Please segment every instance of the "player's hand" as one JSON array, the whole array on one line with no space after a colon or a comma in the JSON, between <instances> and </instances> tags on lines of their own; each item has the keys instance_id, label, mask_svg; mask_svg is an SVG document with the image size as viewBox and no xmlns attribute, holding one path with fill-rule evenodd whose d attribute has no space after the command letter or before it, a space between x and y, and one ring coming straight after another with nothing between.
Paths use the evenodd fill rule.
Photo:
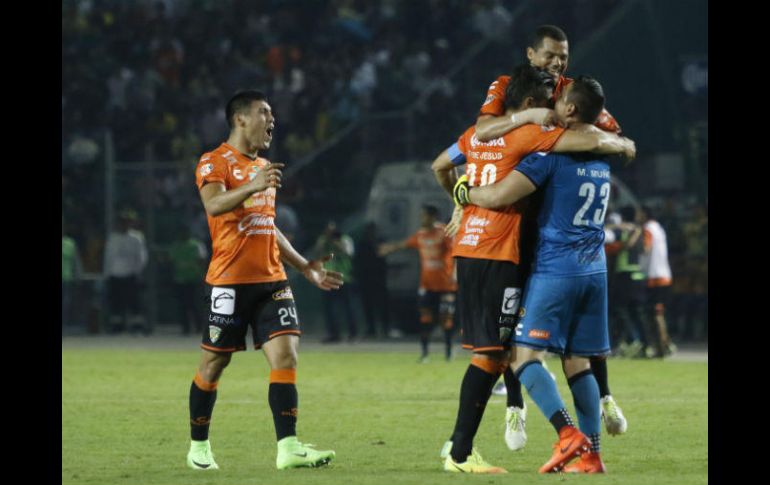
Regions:
<instances>
[{"instance_id":1,"label":"player's hand","mask_svg":"<svg viewBox=\"0 0 770 485\"><path fill-rule=\"evenodd\" d=\"M254 179L249 182L250 189L254 192L259 192L267 189L268 188L281 188L281 181L282 173L280 169L284 167L285 165L281 163L269 163L258 171Z\"/></svg>"},{"instance_id":2,"label":"player's hand","mask_svg":"<svg viewBox=\"0 0 770 485\"><path fill-rule=\"evenodd\" d=\"M313 260L308 263L307 267L303 270L303 274L309 282L321 289L327 291L334 289L339 289L343 284L343 275L338 272L328 270L322 265L333 258L333 254L329 254L319 259Z\"/></svg>"},{"instance_id":3,"label":"player's hand","mask_svg":"<svg viewBox=\"0 0 770 485\"><path fill-rule=\"evenodd\" d=\"M528 118L530 122L535 124L547 126L552 126L557 125L557 119L555 111L551 109L545 108L531 108L527 110L528 114Z\"/></svg>"},{"instance_id":4,"label":"player's hand","mask_svg":"<svg viewBox=\"0 0 770 485\"><path fill-rule=\"evenodd\" d=\"M445 228L445 235L452 238L456 235L459 230L461 223L463 212L463 206L456 205L453 211L451 219Z\"/></svg>"},{"instance_id":5,"label":"player's hand","mask_svg":"<svg viewBox=\"0 0 770 485\"><path fill-rule=\"evenodd\" d=\"M470 189L467 175L464 175L459 178L454 186L453 191L453 198L456 204L460 206L464 206L470 204L469 195L469 191Z\"/></svg>"},{"instance_id":6,"label":"player's hand","mask_svg":"<svg viewBox=\"0 0 770 485\"><path fill-rule=\"evenodd\" d=\"M635 142L630 139L625 137L621 137L625 144L624 155L627 159L628 163L634 160L636 156L636 151Z\"/></svg>"}]
</instances>

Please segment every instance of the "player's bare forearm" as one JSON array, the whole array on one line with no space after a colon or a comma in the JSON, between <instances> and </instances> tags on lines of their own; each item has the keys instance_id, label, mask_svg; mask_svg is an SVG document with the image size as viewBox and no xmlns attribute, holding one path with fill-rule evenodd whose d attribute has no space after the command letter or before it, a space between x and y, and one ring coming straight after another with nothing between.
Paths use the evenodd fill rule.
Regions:
<instances>
[{"instance_id":1,"label":"player's bare forearm","mask_svg":"<svg viewBox=\"0 0 770 485\"><path fill-rule=\"evenodd\" d=\"M451 197L453 188L457 178L453 169L434 171L435 177L438 183L447 193Z\"/></svg>"},{"instance_id":2,"label":"player's bare forearm","mask_svg":"<svg viewBox=\"0 0 770 485\"><path fill-rule=\"evenodd\" d=\"M523 125L533 123L543 125L556 125L556 119L554 111L546 108L531 108L515 113L507 112L501 116L482 115L477 118L476 127L476 136L480 141L485 142L498 138Z\"/></svg>"},{"instance_id":3,"label":"player's bare forearm","mask_svg":"<svg viewBox=\"0 0 770 485\"><path fill-rule=\"evenodd\" d=\"M281 168L285 165L280 163L268 163L247 183L236 188L227 190L223 182L212 182L205 185L200 189L200 195L205 209L208 214L212 216L217 216L235 209L254 193L263 191L269 188L281 188Z\"/></svg>"},{"instance_id":4,"label":"player's bare forearm","mask_svg":"<svg viewBox=\"0 0 770 485\"><path fill-rule=\"evenodd\" d=\"M200 193L203 204L205 209L208 214L215 217L232 210L236 208L252 195L253 191L247 184L227 191L223 183L209 183L201 188Z\"/></svg>"},{"instance_id":5,"label":"player's bare forearm","mask_svg":"<svg viewBox=\"0 0 770 485\"><path fill-rule=\"evenodd\" d=\"M473 187L468 191L469 199L472 204L483 208L494 209L506 207L531 194L536 190L536 186L532 183L528 177L524 176L521 172L514 170L501 181L494 184L480 187Z\"/></svg>"},{"instance_id":6,"label":"player's bare forearm","mask_svg":"<svg viewBox=\"0 0 770 485\"><path fill-rule=\"evenodd\" d=\"M396 242L382 243L378 248L378 255L383 257L395 252L406 248L406 241L399 241L401 242Z\"/></svg>"},{"instance_id":7,"label":"player's bare forearm","mask_svg":"<svg viewBox=\"0 0 770 485\"><path fill-rule=\"evenodd\" d=\"M298 271L302 272L308 267L308 261L299 253L296 250L278 228L275 228L280 255L282 261Z\"/></svg>"},{"instance_id":8,"label":"player's bare forearm","mask_svg":"<svg viewBox=\"0 0 770 485\"><path fill-rule=\"evenodd\" d=\"M502 136L514 129L530 122L527 115L522 112L515 115L513 120L510 115L506 114L500 116L484 115L479 116L476 123L476 136L479 141L486 142Z\"/></svg>"},{"instance_id":9,"label":"player's bare forearm","mask_svg":"<svg viewBox=\"0 0 770 485\"><path fill-rule=\"evenodd\" d=\"M455 166L452 162L448 154L448 149L445 149L434 161L431 168L438 183L451 197L454 184L456 181L456 177L454 174L454 170Z\"/></svg>"}]
</instances>

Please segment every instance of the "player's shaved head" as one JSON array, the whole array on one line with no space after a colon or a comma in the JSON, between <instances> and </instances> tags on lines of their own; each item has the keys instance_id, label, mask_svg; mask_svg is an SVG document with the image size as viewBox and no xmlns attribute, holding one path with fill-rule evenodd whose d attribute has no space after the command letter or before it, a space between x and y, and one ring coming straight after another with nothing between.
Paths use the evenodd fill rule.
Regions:
<instances>
[{"instance_id":1,"label":"player's shaved head","mask_svg":"<svg viewBox=\"0 0 770 485\"><path fill-rule=\"evenodd\" d=\"M505 102L506 109L510 108L516 110L522 109L526 99L531 97L537 105L545 103L549 100L555 85L553 78L544 70L532 66L528 64L523 64L514 68L512 72L510 81L506 89Z\"/></svg>"},{"instance_id":2,"label":"player's shaved head","mask_svg":"<svg viewBox=\"0 0 770 485\"><path fill-rule=\"evenodd\" d=\"M263 92L256 90L246 90L236 93L228 102L226 108L226 117L228 125L231 129L235 126L234 119L235 114L248 111L254 101L260 101L268 99Z\"/></svg>"},{"instance_id":3,"label":"player's shaved head","mask_svg":"<svg viewBox=\"0 0 770 485\"><path fill-rule=\"evenodd\" d=\"M578 119L582 122L591 124L595 123L604 107L605 99L602 87L598 81L588 76L582 75L575 79L566 93L566 102L574 104L577 112Z\"/></svg>"},{"instance_id":4,"label":"player's shaved head","mask_svg":"<svg viewBox=\"0 0 770 485\"><path fill-rule=\"evenodd\" d=\"M545 38L550 38L558 42L564 42L568 40L564 31L558 27L553 25L542 25L536 29L530 40L530 47L536 50L541 47Z\"/></svg>"}]
</instances>

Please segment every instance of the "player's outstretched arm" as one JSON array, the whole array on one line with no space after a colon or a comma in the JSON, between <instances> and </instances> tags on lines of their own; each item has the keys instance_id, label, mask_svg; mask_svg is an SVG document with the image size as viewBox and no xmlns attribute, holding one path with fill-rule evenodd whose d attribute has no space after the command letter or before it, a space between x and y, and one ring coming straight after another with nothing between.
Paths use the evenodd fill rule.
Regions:
<instances>
[{"instance_id":1,"label":"player's outstretched arm","mask_svg":"<svg viewBox=\"0 0 770 485\"><path fill-rule=\"evenodd\" d=\"M343 283L343 275L338 272L327 270L322 265L334 256L330 254L315 260L309 261L296 251L296 250L277 227L275 227L281 260L303 274L307 280L319 288L326 291L334 289L339 289Z\"/></svg>"},{"instance_id":2,"label":"player's outstretched arm","mask_svg":"<svg viewBox=\"0 0 770 485\"><path fill-rule=\"evenodd\" d=\"M557 125L555 113L553 110L546 108L530 108L514 114L504 114L500 116L486 115L480 115L477 119L475 127L476 136L479 141L486 142L500 137L517 128L526 124L551 125Z\"/></svg>"},{"instance_id":3,"label":"player's outstretched arm","mask_svg":"<svg viewBox=\"0 0 770 485\"><path fill-rule=\"evenodd\" d=\"M377 252L379 256L383 257L400 250L406 249L407 247L406 241L399 241L397 242L388 242L380 244L377 249Z\"/></svg>"},{"instance_id":4,"label":"player's outstretched arm","mask_svg":"<svg viewBox=\"0 0 770 485\"><path fill-rule=\"evenodd\" d=\"M537 188L530 179L515 169L502 180L490 185L479 187L468 187L466 191L455 190L455 194L464 192L466 195L459 198L460 199L455 201L462 205L472 204L483 208L494 209L506 207L529 195L534 192ZM457 184L467 184L467 180L460 179Z\"/></svg>"},{"instance_id":5,"label":"player's outstretched arm","mask_svg":"<svg viewBox=\"0 0 770 485\"><path fill-rule=\"evenodd\" d=\"M281 168L285 165L280 163L270 163L257 173L255 178L248 183L236 188L230 190L226 190L225 185L219 182L214 182L204 185L200 190L200 195L205 209L208 214L215 217L224 213L232 210L241 204L254 193L259 192L271 187L276 188L281 188Z\"/></svg>"}]
</instances>

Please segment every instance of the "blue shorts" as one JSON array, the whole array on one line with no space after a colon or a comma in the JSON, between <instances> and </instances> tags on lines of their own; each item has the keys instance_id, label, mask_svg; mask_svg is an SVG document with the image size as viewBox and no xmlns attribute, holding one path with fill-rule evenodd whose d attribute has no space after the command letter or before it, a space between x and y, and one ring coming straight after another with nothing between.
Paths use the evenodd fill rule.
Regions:
<instances>
[{"instance_id":1,"label":"blue shorts","mask_svg":"<svg viewBox=\"0 0 770 485\"><path fill-rule=\"evenodd\" d=\"M590 356L607 354L610 350L608 331L607 288L606 272L596 274L566 277L558 276L532 275L526 283L520 314L520 320L512 337L512 344L565 355Z\"/></svg>"}]
</instances>

